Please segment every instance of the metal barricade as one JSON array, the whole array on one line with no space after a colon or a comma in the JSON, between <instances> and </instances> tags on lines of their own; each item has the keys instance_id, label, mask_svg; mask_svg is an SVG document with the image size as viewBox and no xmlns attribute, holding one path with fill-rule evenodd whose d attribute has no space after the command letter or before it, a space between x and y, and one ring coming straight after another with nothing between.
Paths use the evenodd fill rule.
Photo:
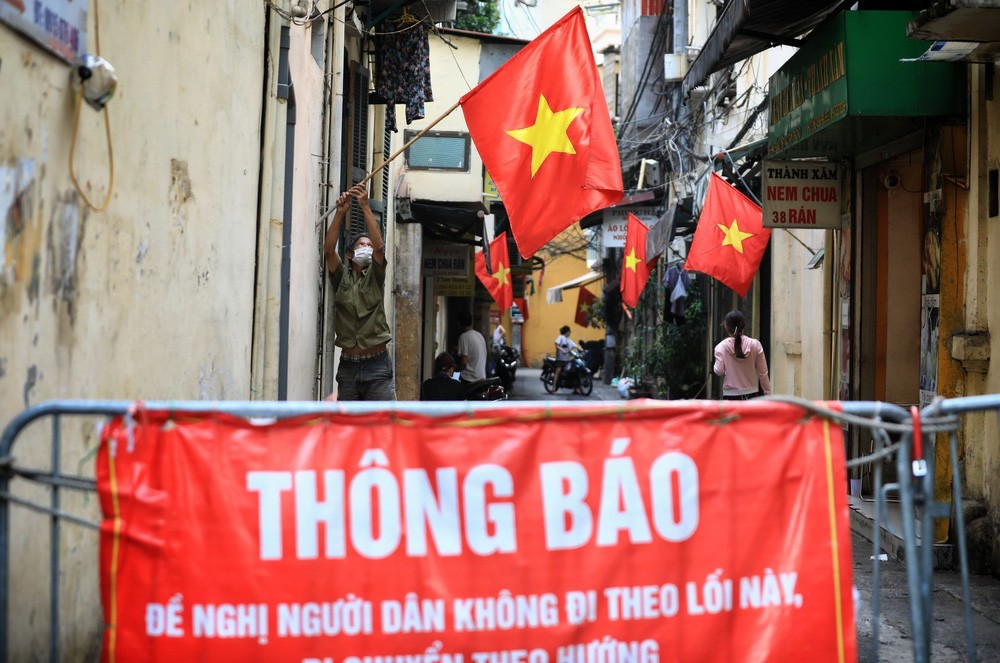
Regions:
<instances>
[{"instance_id":1,"label":"metal barricade","mask_svg":"<svg viewBox=\"0 0 1000 663\"><path fill-rule=\"evenodd\" d=\"M799 405L810 415L826 417L841 424L870 430L876 442L873 454L847 462L849 467L872 464L875 502L872 611L879 615L879 579L881 523L886 516L886 495L896 492L901 507L914 662L929 662L933 618L931 596L934 565L932 551L934 519L953 517L962 584L967 660L975 661L975 643L972 625L968 564L962 508L951 508L962 503L957 450L957 432L960 414L985 410L1000 410L1000 394L946 400L940 398L920 412L881 402L820 403L785 397L773 397L769 399ZM92 473L64 471L61 466L64 417L81 417L99 420L127 415L134 406L131 401L51 401L24 410L6 426L0 438L0 660L8 660L10 553L10 513L12 505L47 515L49 531L49 661L61 661L60 626L60 544L63 522L99 531L100 523L62 508L62 490L96 493L96 483ZM359 413L382 411L388 404L394 411L426 414L431 416L510 407L508 403L372 403L153 401L141 404L146 411L218 412L246 418L281 418L330 412ZM13 450L20 434L35 421L52 418L50 468L33 468L19 464ZM951 502L938 502L934 495L934 438L940 432L948 435L952 474ZM47 502L20 497L11 492L14 480L45 486L48 492ZM552 408L581 408L580 402L525 402L518 405ZM895 459L897 482L882 483L882 462ZM878 618L873 620L874 661L878 659Z\"/></svg>"}]
</instances>

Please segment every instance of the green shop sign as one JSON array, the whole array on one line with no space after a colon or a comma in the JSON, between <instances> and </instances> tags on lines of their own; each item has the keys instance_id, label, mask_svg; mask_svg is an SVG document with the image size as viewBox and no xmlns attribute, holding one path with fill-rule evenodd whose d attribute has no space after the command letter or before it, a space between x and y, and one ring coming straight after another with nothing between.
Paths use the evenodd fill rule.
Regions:
<instances>
[{"instance_id":1,"label":"green shop sign","mask_svg":"<svg viewBox=\"0 0 1000 663\"><path fill-rule=\"evenodd\" d=\"M828 24L811 35L807 43L769 81L768 155L789 158L821 156L832 158L850 157L920 129L926 116L963 115L965 108L965 73L963 64L940 62L906 62L901 60L919 57L931 43L906 37L907 24L917 13L906 11L844 11Z\"/></svg>"}]
</instances>

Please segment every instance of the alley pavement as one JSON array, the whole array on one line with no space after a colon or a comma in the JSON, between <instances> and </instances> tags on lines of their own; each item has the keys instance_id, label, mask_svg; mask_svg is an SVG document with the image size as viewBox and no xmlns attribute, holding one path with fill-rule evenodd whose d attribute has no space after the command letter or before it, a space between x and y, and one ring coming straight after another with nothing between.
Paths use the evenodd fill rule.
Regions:
<instances>
[{"instance_id":1,"label":"alley pavement","mask_svg":"<svg viewBox=\"0 0 1000 663\"><path fill-rule=\"evenodd\" d=\"M516 373L516 378L509 399L518 401L535 400L597 401L614 400L622 400L616 388L605 384L599 373L594 380L594 387L591 395L585 396L573 394L573 390L567 388L559 389L555 395L547 393L540 378L542 369L519 367Z\"/></svg>"},{"instance_id":2,"label":"alley pavement","mask_svg":"<svg viewBox=\"0 0 1000 663\"><path fill-rule=\"evenodd\" d=\"M873 614L873 544L857 532L852 532L852 543L854 583L859 593L856 619L858 643L858 659L860 663L888 662L899 663L914 661L912 630L905 564L890 557L880 563L879 615ZM932 616L930 662L969 661L1000 662L1000 579L976 574L970 577L970 604L976 655L975 659L967 657L961 578L958 571L934 570L932 580ZM879 625L879 649L877 659L874 652L873 623L877 617Z\"/></svg>"},{"instance_id":3,"label":"alley pavement","mask_svg":"<svg viewBox=\"0 0 1000 663\"><path fill-rule=\"evenodd\" d=\"M890 557L880 562L879 613L873 614L873 544L858 532L852 532L852 544L854 584L857 589L856 624L859 663L909 663L914 661L913 637L905 564ZM930 659L933 663L976 660L981 663L1000 662L1000 579L976 574L970 578L971 609L976 655L974 659L967 657L961 579L958 571L935 570L932 580L933 612ZM510 399L516 401L595 401L622 400L616 388L605 384L601 378L595 379L593 393L589 396L574 395L570 389L561 389L555 394L547 394L540 379L541 369L518 368ZM876 657L873 639L873 624L877 618L879 626L879 649Z\"/></svg>"}]
</instances>

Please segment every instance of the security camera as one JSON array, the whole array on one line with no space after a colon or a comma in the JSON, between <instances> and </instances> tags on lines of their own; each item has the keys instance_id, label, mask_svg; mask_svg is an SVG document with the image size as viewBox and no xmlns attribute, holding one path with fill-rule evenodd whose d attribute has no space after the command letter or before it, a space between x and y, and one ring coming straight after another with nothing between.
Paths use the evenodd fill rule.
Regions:
<instances>
[{"instance_id":1,"label":"security camera","mask_svg":"<svg viewBox=\"0 0 1000 663\"><path fill-rule=\"evenodd\" d=\"M900 179L897 173L893 170L889 170L885 176L883 182L886 189L891 190L898 188L900 185Z\"/></svg>"}]
</instances>

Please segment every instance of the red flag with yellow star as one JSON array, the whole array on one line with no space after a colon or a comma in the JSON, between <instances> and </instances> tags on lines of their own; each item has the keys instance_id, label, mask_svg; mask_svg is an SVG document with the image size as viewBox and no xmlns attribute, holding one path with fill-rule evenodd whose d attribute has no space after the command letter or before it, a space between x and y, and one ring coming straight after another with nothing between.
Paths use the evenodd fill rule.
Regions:
<instances>
[{"instance_id":1,"label":"red flag with yellow star","mask_svg":"<svg viewBox=\"0 0 1000 663\"><path fill-rule=\"evenodd\" d=\"M487 268L485 255L483 251L477 251L475 255L475 269L477 276L489 292L502 312L511 307L513 300L513 292L510 271L509 251L508 253L506 232L501 232L494 240L489 243L489 255L491 267Z\"/></svg>"},{"instance_id":2,"label":"red flag with yellow star","mask_svg":"<svg viewBox=\"0 0 1000 663\"><path fill-rule=\"evenodd\" d=\"M511 230L521 254L528 257L569 226L592 211L613 205L622 198L623 188L619 155L606 101L585 24L582 9L578 6L531 42L460 100L469 131L504 203L510 222Z\"/></svg>"},{"instance_id":3,"label":"red flag with yellow star","mask_svg":"<svg viewBox=\"0 0 1000 663\"><path fill-rule=\"evenodd\" d=\"M585 288L581 286L578 290L578 299L575 317L575 324L588 328L590 321L591 309L596 299L595 295Z\"/></svg>"},{"instance_id":4,"label":"red flag with yellow star","mask_svg":"<svg viewBox=\"0 0 1000 663\"><path fill-rule=\"evenodd\" d=\"M620 290L623 303L630 307L635 308L638 302L639 297L647 282L653 266L656 262L656 258L647 262L646 257L646 240L648 229L637 217L629 212L627 230L620 282Z\"/></svg>"},{"instance_id":5,"label":"red flag with yellow star","mask_svg":"<svg viewBox=\"0 0 1000 663\"><path fill-rule=\"evenodd\" d=\"M745 297L757 272L771 234L771 229L762 227L762 209L713 171L684 269L702 272L720 281L742 297Z\"/></svg>"}]
</instances>

